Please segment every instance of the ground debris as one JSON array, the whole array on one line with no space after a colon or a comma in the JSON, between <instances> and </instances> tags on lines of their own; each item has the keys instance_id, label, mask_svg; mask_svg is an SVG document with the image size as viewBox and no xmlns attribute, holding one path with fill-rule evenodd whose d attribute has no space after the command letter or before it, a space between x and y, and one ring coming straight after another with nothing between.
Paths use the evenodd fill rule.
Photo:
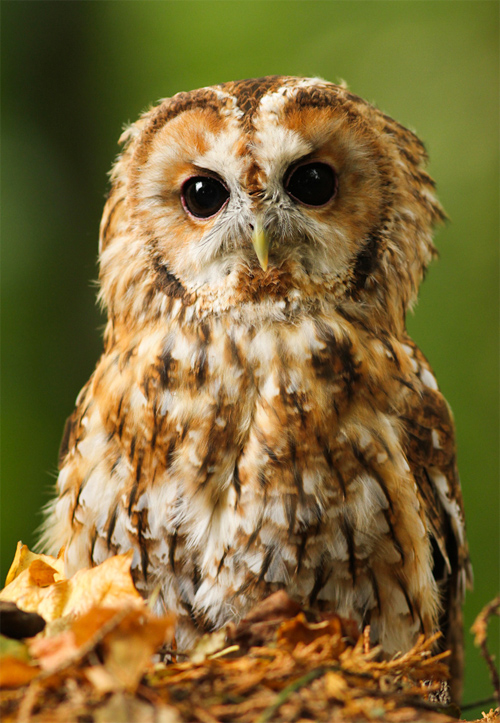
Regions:
<instances>
[{"instance_id":1,"label":"ground debris","mask_svg":"<svg viewBox=\"0 0 500 723\"><path fill-rule=\"evenodd\" d=\"M429 696L447 680L446 653L433 654L436 636L419 638L411 651L387 661L379 648L370 646L368 630L359 632L354 622L330 614L322 618L299 606L283 592L275 593L254 608L242 622L204 637L191 653L183 656L175 648L173 615L157 618L130 590L130 557L123 556L80 574L76 584L65 579L58 560L35 556L26 549L20 549L7 586L0 596L32 611L50 611L50 620L44 631L26 641L10 641L5 638L0 649L0 715L4 723L211 723L284 723L370 721L450 723L454 720L429 702ZM65 592L65 600L57 598L57 587ZM168 650L160 663L158 652ZM128 591L121 597L113 589Z\"/></svg>"}]
</instances>

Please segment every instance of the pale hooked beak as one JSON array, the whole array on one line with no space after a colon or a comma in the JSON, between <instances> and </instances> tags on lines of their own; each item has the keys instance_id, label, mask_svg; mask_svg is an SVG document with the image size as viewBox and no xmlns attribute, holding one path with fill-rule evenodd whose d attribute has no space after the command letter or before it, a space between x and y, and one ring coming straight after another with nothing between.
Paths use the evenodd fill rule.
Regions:
<instances>
[{"instance_id":1,"label":"pale hooked beak","mask_svg":"<svg viewBox=\"0 0 500 723\"><path fill-rule=\"evenodd\" d=\"M252 241L257 257L262 268L265 272L267 269L268 263L269 241L266 235L261 222L260 219L256 219L256 220L252 234Z\"/></svg>"}]
</instances>

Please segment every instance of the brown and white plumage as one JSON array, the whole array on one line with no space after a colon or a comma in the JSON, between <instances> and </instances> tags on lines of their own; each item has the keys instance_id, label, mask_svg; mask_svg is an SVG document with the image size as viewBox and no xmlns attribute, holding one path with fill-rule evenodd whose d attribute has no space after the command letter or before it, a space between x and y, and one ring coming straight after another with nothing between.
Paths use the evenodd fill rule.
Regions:
<instances>
[{"instance_id":1,"label":"brown and white plumage","mask_svg":"<svg viewBox=\"0 0 500 723\"><path fill-rule=\"evenodd\" d=\"M280 587L308 606L335 611L371 626L372 635L389 654L408 649L418 633L452 628L456 639L464 586L470 575L451 414L429 366L405 330L405 317L433 254L432 227L444 217L425 169L426 152L415 135L344 88L319 79L271 77L225 84L178 95L159 103L125 131L100 229L101 299L108 312L104 352L66 427L56 498L46 525L45 543L54 551L64 544L70 572L132 547L136 584L146 595L160 584L159 605L179 613L178 646L188 646L197 634L241 617L254 602ZM335 180L327 203L307 205L291 195L289 180L299 166L315 163ZM212 178L226 189L227 197L220 210L206 218L193 215L186 205L186 186L191 178ZM257 230L268 240L270 261L258 261L255 242ZM459 662L459 643L450 636Z\"/></svg>"}]
</instances>

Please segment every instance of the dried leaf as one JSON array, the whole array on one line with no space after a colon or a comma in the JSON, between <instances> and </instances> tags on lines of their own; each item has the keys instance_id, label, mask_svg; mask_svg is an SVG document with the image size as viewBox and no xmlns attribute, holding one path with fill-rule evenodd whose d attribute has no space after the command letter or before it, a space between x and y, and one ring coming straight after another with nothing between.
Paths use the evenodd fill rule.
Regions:
<instances>
[{"instance_id":1,"label":"dried leaf","mask_svg":"<svg viewBox=\"0 0 500 723\"><path fill-rule=\"evenodd\" d=\"M270 595L266 598L255 605L240 623L239 625L255 623L273 620L282 620L294 617L302 611L300 604L290 598L284 590L280 590Z\"/></svg>"},{"instance_id":2,"label":"dried leaf","mask_svg":"<svg viewBox=\"0 0 500 723\"><path fill-rule=\"evenodd\" d=\"M128 612L127 608L120 609L108 607L102 607L96 606L78 616L70 622L70 629L74 636L76 645L80 647L84 646L90 641L96 642L101 640L105 633L108 632L108 626L111 625L111 628L119 624L123 618Z\"/></svg>"},{"instance_id":3,"label":"dried leaf","mask_svg":"<svg viewBox=\"0 0 500 723\"><path fill-rule=\"evenodd\" d=\"M30 652L44 670L54 670L73 658L78 651L78 647L76 643L73 631L69 630L52 637L38 637L29 642L29 646Z\"/></svg>"},{"instance_id":4,"label":"dried leaf","mask_svg":"<svg viewBox=\"0 0 500 723\"><path fill-rule=\"evenodd\" d=\"M226 644L226 634L225 630L216 631L218 632L203 635L197 642L194 647L189 656L190 661L194 663L201 663L216 652L223 650Z\"/></svg>"},{"instance_id":5,"label":"dried leaf","mask_svg":"<svg viewBox=\"0 0 500 723\"><path fill-rule=\"evenodd\" d=\"M118 608L134 606L142 608L144 603L143 599L134 586L130 571L133 555L133 551L121 555L117 555L110 558L97 567L78 571L69 581L69 594L64 606L63 614L79 615L97 605L112 608Z\"/></svg>"},{"instance_id":6,"label":"dried leaf","mask_svg":"<svg viewBox=\"0 0 500 723\"><path fill-rule=\"evenodd\" d=\"M0 658L0 688L16 688L27 684L40 673L40 669L12 655L7 655Z\"/></svg>"},{"instance_id":7,"label":"dried leaf","mask_svg":"<svg viewBox=\"0 0 500 723\"><path fill-rule=\"evenodd\" d=\"M236 643L243 651L255 646L260 646L271 643L275 636L276 630L283 621L294 617L301 612L302 608L298 603L292 600L284 590L280 590L261 601L236 625L230 622L226 627L226 639L228 643Z\"/></svg>"},{"instance_id":8,"label":"dried leaf","mask_svg":"<svg viewBox=\"0 0 500 723\"><path fill-rule=\"evenodd\" d=\"M292 650L300 643L307 645L326 635L336 637L340 646L338 650L339 654L346 648L340 641L342 634L342 625L339 618L335 617L329 620L316 623L309 623L306 619L304 613L301 613L291 620L282 622L277 632L277 643L281 648Z\"/></svg>"},{"instance_id":9,"label":"dried leaf","mask_svg":"<svg viewBox=\"0 0 500 723\"><path fill-rule=\"evenodd\" d=\"M54 670L73 663L87 655L99 644L106 668L115 682L113 689L133 688L141 678L153 653L165 643L173 638L175 616L156 617L146 609L126 608L119 609L95 607L71 621L68 629L50 637L36 638L29 643L30 653L37 659L44 670Z\"/></svg>"},{"instance_id":10,"label":"dried leaf","mask_svg":"<svg viewBox=\"0 0 500 723\"><path fill-rule=\"evenodd\" d=\"M6 578L5 587L6 587L35 561L42 561L54 568L60 579L64 579L64 562L63 558L64 550L61 550L57 558L50 556L31 552L28 547L19 541L17 545L15 556Z\"/></svg>"},{"instance_id":11,"label":"dried leaf","mask_svg":"<svg viewBox=\"0 0 500 723\"><path fill-rule=\"evenodd\" d=\"M63 578L61 572L62 560L45 556L33 556L25 545L20 547L16 553L17 563L11 567L12 574L8 575L12 580L0 593L0 600L15 602L22 610L36 612L49 622L67 615L78 615L97 605L108 607L127 607L132 605L143 607L144 603L142 598L135 588L130 573L130 569L133 553L114 556L95 568L81 570L68 580Z\"/></svg>"},{"instance_id":12,"label":"dried leaf","mask_svg":"<svg viewBox=\"0 0 500 723\"><path fill-rule=\"evenodd\" d=\"M53 567L45 562L44 560L36 559L29 566L30 579L33 584L41 587L45 587L52 584L58 580L61 579L59 572Z\"/></svg>"},{"instance_id":13,"label":"dried leaf","mask_svg":"<svg viewBox=\"0 0 500 723\"><path fill-rule=\"evenodd\" d=\"M116 628L106 634L102 642L105 669L127 690L134 690L143 676L147 667L150 663L152 654L164 644L171 641L173 637L175 618L172 614L159 618L146 611L130 610Z\"/></svg>"}]
</instances>

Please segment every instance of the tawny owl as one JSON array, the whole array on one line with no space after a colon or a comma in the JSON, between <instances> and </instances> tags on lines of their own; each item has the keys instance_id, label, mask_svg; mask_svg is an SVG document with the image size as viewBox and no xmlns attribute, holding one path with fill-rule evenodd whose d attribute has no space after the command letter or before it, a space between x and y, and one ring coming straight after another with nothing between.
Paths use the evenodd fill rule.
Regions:
<instances>
[{"instance_id":1,"label":"tawny owl","mask_svg":"<svg viewBox=\"0 0 500 723\"><path fill-rule=\"evenodd\" d=\"M104 352L66 425L56 493L46 525L45 544L54 552L64 545L69 573L131 548L136 585L145 595L159 588L158 606L178 613L177 645L188 647L196 635L242 617L255 602L279 588L310 608L335 611L371 627L371 635L390 654L409 649L418 634L443 629L447 645L455 649L454 675L460 678L460 605L470 575L451 414L426 359L406 333L405 317L434 252L431 231L444 215L434 195L434 184L423 168L427 157L418 137L346 89L316 78L267 77L218 85L164 99L125 131L102 221L100 239L100 298L108 313Z\"/></svg>"}]
</instances>

